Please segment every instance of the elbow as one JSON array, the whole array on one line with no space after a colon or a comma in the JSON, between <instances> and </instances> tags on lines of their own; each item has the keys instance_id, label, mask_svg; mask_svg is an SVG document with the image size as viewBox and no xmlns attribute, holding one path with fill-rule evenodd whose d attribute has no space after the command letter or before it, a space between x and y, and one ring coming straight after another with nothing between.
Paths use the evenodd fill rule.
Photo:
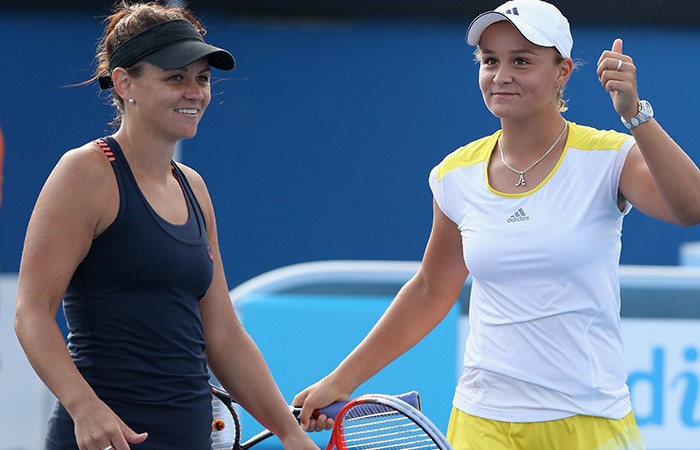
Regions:
<instances>
[{"instance_id":1,"label":"elbow","mask_svg":"<svg viewBox=\"0 0 700 450\"><path fill-rule=\"evenodd\" d=\"M700 209L686 209L685 211L681 211L675 214L674 221L677 225L685 227L691 227L700 224Z\"/></svg>"},{"instance_id":2,"label":"elbow","mask_svg":"<svg viewBox=\"0 0 700 450\"><path fill-rule=\"evenodd\" d=\"M27 320L25 316L26 316L19 307L15 313L14 320L13 326L14 324L14 331L21 345L25 328L26 330L26 324Z\"/></svg>"},{"instance_id":3,"label":"elbow","mask_svg":"<svg viewBox=\"0 0 700 450\"><path fill-rule=\"evenodd\" d=\"M658 214L649 214L650 216L675 225L685 227L691 227L700 224L700 204L694 205L686 201L679 204L673 205L667 204L662 213Z\"/></svg>"},{"instance_id":4,"label":"elbow","mask_svg":"<svg viewBox=\"0 0 700 450\"><path fill-rule=\"evenodd\" d=\"M53 321L55 324L55 316L53 317L47 312L45 322L42 312L30 307L21 301L18 301L14 317L14 331L18 341L22 344L38 331L42 332L46 329L45 327L46 321Z\"/></svg>"},{"instance_id":5,"label":"elbow","mask_svg":"<svg viewBox=\"0 0 700 450\"><path fill-rule=\"evenodd\" d=\"M684 216L677 216L673 222L676 225L689 228L700 224L700 216L682 215Z\"/></svg>"},{"instance_id":6,"label":"elbow","mask_svg":"<svg viewBox=\"0 0 700 450\"><path fill-rule=\"evenodd\" d=\"M679 226L686 227L692 227L697 225L700 224L700 218L694 218L692 219L682 220L677 223Z\"/></svg>"},{"instance_id":7,"label":"elbow","mask_svg":"<svg viewBox=\"0 0 700 450\"><path fill-rule=\"evenodd\" d=\"M31 319L31 313L28 308L24 307L23 302L17 302L17 304L14 316L14 330L17 337L21 339L22 336L27 329L30 325Z\"/></svg>"}]
</instances>

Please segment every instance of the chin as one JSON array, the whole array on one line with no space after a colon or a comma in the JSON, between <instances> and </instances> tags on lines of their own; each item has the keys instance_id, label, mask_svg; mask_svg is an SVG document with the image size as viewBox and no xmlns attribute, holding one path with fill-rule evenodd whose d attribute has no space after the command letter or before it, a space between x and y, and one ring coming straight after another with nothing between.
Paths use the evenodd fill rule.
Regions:
<instances>
[{"instance_id":1,"label":"chin","mask_svg":"<svg viewBox=\"0 0 700 450\"><path fill-rule=\"evenodd\" d=\"M509 114L507 112L500 108L496 107L497 108L489 107L488 108L489 112L494 116L497 118L501 119L508 118Z\"/></svg>"},{"instance_id":2,"label":"chin","mask_svg":"<svg viewBox=\"0 0 700 450\"><path fill-rule=\"evenodd\" d=\"M508 108L501 108L495 107L497 108L489 108L489 112L497 118L502 120L505 119L515 119L522 118L523 114L512 110Z\"/></svg>"},{"instance_id":3,"label":"chin","mask_svg":"<svg viewBox=\"0 0 700 450\"><path fill-rule=\"evenodd\" d=\"M177 133L178 137L179 140L190 139L195 137L197 133L197 128L196 128L192 130L184 130L179 133Z\"/></svg>"}]
</instances>

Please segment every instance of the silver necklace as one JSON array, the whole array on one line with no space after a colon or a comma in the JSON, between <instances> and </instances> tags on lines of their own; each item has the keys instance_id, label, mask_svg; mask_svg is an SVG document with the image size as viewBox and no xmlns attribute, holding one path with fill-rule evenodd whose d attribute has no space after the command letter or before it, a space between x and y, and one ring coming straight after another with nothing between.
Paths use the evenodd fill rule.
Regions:
<instances>
[{"instance_id":1,"label":"silver necklace","mask_svg":"<svg viewBox=\"0 0 700 450\"><path fill-rule=\"evenodd\" d=\"M502 163L510 170L519 175L519 179L515 186L525 186L526 182L524 177L525 173L531 169L540 162L547 157L547 156L556 146L565 132L568 126L568 122L565 122L564 127L561 132L556 139L543 155L528 167L523 170L518 170L512 167L506 160L504 155L504 151L501 144L500 139L497 142Z\"/></svg>"}]
</instances>

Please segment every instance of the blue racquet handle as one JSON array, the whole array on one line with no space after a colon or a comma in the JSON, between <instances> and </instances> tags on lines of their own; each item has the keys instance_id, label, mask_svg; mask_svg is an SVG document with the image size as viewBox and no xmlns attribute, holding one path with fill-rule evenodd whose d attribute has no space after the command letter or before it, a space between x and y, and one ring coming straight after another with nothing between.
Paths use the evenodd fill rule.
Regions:
<instances>
[{"instance_id":1,"label":"blue racquet handle","mask_svg":"<svg viewBox=\"0 0 700 450\"><path fill-rule=\"evenodd\" d=\"M340 402L335 402L328 406L315 411L312 415L316 419L321 413L334 420L340 411L349 401L338 401ZM421 410L420 398L418 391L412 391L396 395L395 397L407 403L418 410Z\"/></svg>"}]
</instances>

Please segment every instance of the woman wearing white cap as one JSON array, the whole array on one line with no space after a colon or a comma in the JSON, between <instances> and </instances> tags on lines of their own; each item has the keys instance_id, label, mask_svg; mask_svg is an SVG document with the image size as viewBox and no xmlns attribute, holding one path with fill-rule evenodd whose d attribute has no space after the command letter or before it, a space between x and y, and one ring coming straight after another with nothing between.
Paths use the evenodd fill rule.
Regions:
<instances>
[{"instance_id":1,"label":"woman wearing white cap","mask_svg":"<svg viewBox=\"0 0 700 450\"><path fill-rule=\"evenodd\" d=\"M15 329L32 366L58 399L48 425L45 449L118 450L211 449L212 406L207 365L242 406L278 436L286 449L318 449L292 416L259 351L240 324L231 305L218 246L214 210L204 181L196 171L172 160L178 140L195 137L198 124L211 99L211 67L229 71L235 64L232 54L204 42L202 25L184 7L121 3L107 21L97 57L97 78L102 89L111 89L119 129L113 134L69 151L61 159L43 187L29 224L20 270ZM55 319L62 301L69 330L68 351Z\"/></svg>"},{"instance_id":2,"label":"woman wearing white cap","mask_svg":"<svg viewBox=\"0 0 700 450\"><path fill-rule=\"evenodd\" d=\"M700 171L655 121L649 103L638 98L634 65L618 40L599 57L597 75L631 134L602 131L564 120L562 92L575 66L571 58L572 40L567 19L553 5L537 0L514 0L477 17L468 28L467 42L478 47L479 83L487 108L501 120L502 129L454 151L432 170L429 181L434 195L434 224L421 266L365 340L330 375L298 394L294 402L303 404L302 423L309 430L329 427L326 417L311 421L309 412L334 400L349 397L356 387L423 338L452 308L468 274L473 275L469 312L470 328L462 372L454 398L448 437L455 449L639 450L645 448L631 409L620 329L619 257L622 220L633 205L652 217L685 226L700 222Z\"/></svg>"}]
</instances>

